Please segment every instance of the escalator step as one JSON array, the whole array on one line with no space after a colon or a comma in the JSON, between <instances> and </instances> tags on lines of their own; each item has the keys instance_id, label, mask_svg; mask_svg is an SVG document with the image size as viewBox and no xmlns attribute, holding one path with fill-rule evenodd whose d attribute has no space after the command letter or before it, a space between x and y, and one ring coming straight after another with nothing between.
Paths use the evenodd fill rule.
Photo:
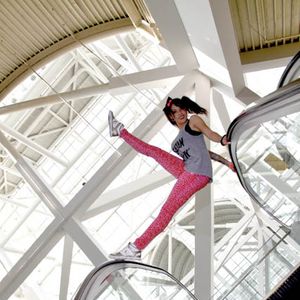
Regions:
<instances>
[{"instance_id":1,"label":"escalator step","mask_svg":"<svg viewBox=\"0 0 300 300\"><path fill-rule=\"evenodd\" d=\"M279 300L283 299L288 300L294 300L299 299L300 291L300 267L299 267L282 283L272 295L267 298L267 300Z\"/></svg>"}]
</instances>

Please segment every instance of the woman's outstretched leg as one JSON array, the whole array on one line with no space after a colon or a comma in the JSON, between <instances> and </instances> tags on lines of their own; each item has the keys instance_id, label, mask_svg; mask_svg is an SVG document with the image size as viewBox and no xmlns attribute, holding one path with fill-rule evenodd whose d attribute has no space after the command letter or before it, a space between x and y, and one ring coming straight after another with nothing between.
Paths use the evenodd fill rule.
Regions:
<instances>
[{"instance_id":1,"label":"woman's outstretched leg","mask_svg":"<svg viewBox=\"0 0 300 300\"><path fill-rule=\"evenodd\" d=\"M129 133L124 127L124 125L115 119L112 112L109 112L109 116L108 119L110 135L113 136L120 136L128 144L132 147L138 152L144 155L151 157L157 161L162 167L174 176L175 176L177 179L184 170L184 165L183 160L157 147L148 144Z\"/></svg>"},{"instance_id":2,"label":"woman's outstretched leg","mask_svg":"<svg viewBox=\"0 0 300 300\"><path fill-rule=\"evenodd\" d=\"M129 133L126 129L122 129L120 135L121 138L128 144L138 152L142 154L150 157L157 161L163 168L175 177L178 178L184 170L184 165L183 160L155 146L148 144Z\"/></svg>"}]
</instances>

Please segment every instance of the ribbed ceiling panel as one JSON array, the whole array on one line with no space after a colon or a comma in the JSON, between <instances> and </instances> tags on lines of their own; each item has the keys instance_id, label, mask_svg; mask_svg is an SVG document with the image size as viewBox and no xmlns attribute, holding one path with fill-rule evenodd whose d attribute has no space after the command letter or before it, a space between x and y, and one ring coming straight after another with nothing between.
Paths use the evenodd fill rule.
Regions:
<instances>
[{"instance_id":1,"label":"ribbed ceiling panel","mask_svg":"<svg viewBox=\"0 0 300 300\"><path fill-rule=\"evenodd\" d=\"M129 18L120 0L77 0L73 1L63 0L18 0L4 1L0 2L1 7L0 14L0 38L1 42L0 61L0 83L8 76L31 58L42 52L46 49L75 34L99 25L105 24Z\"/></svg>"},{"instance_id":2,"label":"ribbed ceiling panel","mask_svg":"<svg viewBox=\"0 0 300 300\"><path fill-rule=\"evenodd\" d=\"M298 42L300 41L300 0L258 0L254 1L242 0L230 0L230 5L234 27L235 29L240 52L244 52L273 47Z\"/></svg>"},{"instance_id":3,"label":"ribbed ceiling panel","mask_svg":"<svg viewBox=\"0 0 300 300\"><path fill-rule=\"evenodd\" d=\"M108 30L130 26L140 26L142 20L148 23L155 36L161 38L159 31L152 16L143 0L9 0L0 0L0 87L1 99L5 96L4 90L14 81L26 72L30 65L35 65L59 50L74 45L74 35L79 39L89 38ZM295 48L290 48L288 53L281 53L281 57L293 55L300 41L300 0L229 0L232 15L232 19L236 34L237 43L244 61L244 54L253 53L257 50L274 48L278 46L295 44Z\"/></svg>"}]
</instances>

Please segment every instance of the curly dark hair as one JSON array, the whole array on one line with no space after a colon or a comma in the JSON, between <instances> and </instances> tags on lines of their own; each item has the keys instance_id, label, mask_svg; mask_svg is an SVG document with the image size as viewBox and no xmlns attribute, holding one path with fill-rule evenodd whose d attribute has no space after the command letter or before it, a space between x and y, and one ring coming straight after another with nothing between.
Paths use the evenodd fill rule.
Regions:
<instances>
[{"instance_id":1,"label":"curly dark hair","mask_svg":"<svg viewBox=\"0 0 300 300\"><path fill-rule=\"evenodd\" d=\"M170 122L171 124L176 125L176 123L173 119L173 113L171 109L172 105L174 104L174 105L186 110L190 113L200 114L204 114L207 115L207 110L199 105L195 102L186 96L184 96L180 99L181 98L174 98L168 97L164 108L163 107L163 111Z\"/></svg>"}]
</instances>

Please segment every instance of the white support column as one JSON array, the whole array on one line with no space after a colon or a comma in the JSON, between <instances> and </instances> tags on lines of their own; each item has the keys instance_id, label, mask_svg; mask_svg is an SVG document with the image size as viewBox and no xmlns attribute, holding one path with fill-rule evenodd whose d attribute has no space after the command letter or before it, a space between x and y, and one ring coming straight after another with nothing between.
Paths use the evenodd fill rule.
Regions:
<instances>
[{"instance_id":1,"label":"white support column","mask_svg":"<svg viewBox=\"0 0 300 300\"><path fill-rule=\"evenodd\" d=\"M214 231L213 225L214 223L213 192L212 187L210 184L197 193L195 199L195 296L200 299L210 299L213 289L213 274L214 276L213 259ZM210 82L208 78L199 73L196 82L195 88L196 98L200 105L210 110ZM208 119L206 124L210 125ZM209 149L209 142L208 147Z\"/></svg>"},{"instance_id":2,"label":"white support column","mask_svg":"<svg viewBox=\"0 0 300 300\"><path fill-rule=\"evenodd\" d=\"M210 185L209 186L197 193L195 201L195 296L200 299L210 299L213 289L213 258L212 260L213 252L213 224L214 216L212 196L212 189Z\"/></svg>"},{"instance_id":3,"label":"white support column","mask_svg":"<svg viewBox=\"0 0 300 300\"><path fill-rule=\"evenodd\" d=\"M64 248L62 261L62 265L61 276L60 285L59 300L66 300L67 298L69 284L70 278L70 274L72 259L73 245L73 241L68 234L65 237L64 244Z\"/></svg>"}]
</instances>

